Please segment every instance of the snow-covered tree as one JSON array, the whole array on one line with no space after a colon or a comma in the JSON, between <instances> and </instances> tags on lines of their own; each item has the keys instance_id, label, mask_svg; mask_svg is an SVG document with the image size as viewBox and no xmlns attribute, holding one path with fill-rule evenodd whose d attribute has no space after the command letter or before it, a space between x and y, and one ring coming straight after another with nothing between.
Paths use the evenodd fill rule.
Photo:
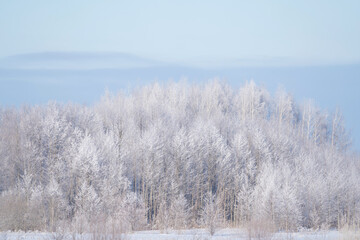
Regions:
<instances>
[{"instance_id":1,"label":"snow-covered tree","mask_svg":"<svg viewBox=\"0 0 360 240\"><path fill-rule=\"evenodd\" d=\"M93 226L98 232L103 227L108 232L134 231L149 228L159 229L209 226L216 229L217 223L226 226L246 226L257 221L265 221L276 225L277 229L290 230L300 227L315 228L360 224L360 191L358 181L360 174L359 155L351 151L349 135L345 128L344 119L339 110L329 115L310 100L299 105L290 94L281 89L273 97L263 88L251 81L236 89L221 81L216 80L205 84L191 84L184 82L165 84L154 83L127 93L113 94L107 91L103 98L92 106L53 103L15 108L0 108L0 209L0 230L57 230L60 224L74 224L79 231L89 231Z\"/></svg>"},{"instance_id":2,"label":"snow-covered tree","mask_svg":"<svg viewBox=\"0 0 360 240\"><path fill-rule=\"evenodd\" d=\"M189 214L189 207L186 199L184 195L180 193L179 195L175 197L175 199L171 201L171 204L169 210L169 217L170 221L169 222L171 227L175 229L182 229L187 227L188 226Z\"/></svg>"},{"instance_id":3,"label":"snow-covered tree","mask_svg":"<svg viewBox=\"0 0 360 240\"><path fill-rule=\"evenodd\" d=\"M208 193L204 201L204 206L201 213L201 220L203 225L207 228L211 235L215 235L214 234L218 229L221 225L221 221L222 215L221 210L221 206L219 201L214 194L210 193Z\"/></svg>"}]
</instances>

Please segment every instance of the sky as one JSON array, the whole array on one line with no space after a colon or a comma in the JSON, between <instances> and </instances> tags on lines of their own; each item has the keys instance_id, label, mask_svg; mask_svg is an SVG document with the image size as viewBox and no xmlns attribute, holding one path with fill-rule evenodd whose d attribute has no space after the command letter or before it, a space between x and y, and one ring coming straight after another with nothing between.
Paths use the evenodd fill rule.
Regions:
<instances>
[{"instance_id":1,"label":"sky","mask_svg":"<svg viewBox=\"0 0 360 240\"><path fill-rule=\"evenodd\" d=\"M311 0L295 1L257 1L228 0L220 1L205 0L159 1L77 0L50 1L46 0L17 0L7 1L1 0L0 5L0 57L18 54L48 51L89 51L106 52L111 51L125 52L157 59L180 62L205 62L212 58L218 61L277 61L301 64L319 64L360 62L360 15L359 17L360 1Z\"/></svg>"},{"instance_id":2,"label":"sky","mask_svg":"<svg viewBox=\"0 0 360 240\"><path fill-rule=\"evenodd\" d=\"M355 149L360 152L360 113L357 109L360 99L360 0L278 1L206 0L158 1L78 0L74 1L24 0L0 0L0 106L13 106L43 104L51 100L89 104L96 102L107 88L115 92L137 86L145 85L157 80L165 82L171 79L177 81L186 76L190 81L201 82L216 77L227 80L230 84L237 87L251 78L259 85L264 85L273 93L280 86L289 91L300 102L308 98L314 99L321 108L332 112L339 106L344 114L347 128L352 134Z\"/></svg>"}]
</instances>

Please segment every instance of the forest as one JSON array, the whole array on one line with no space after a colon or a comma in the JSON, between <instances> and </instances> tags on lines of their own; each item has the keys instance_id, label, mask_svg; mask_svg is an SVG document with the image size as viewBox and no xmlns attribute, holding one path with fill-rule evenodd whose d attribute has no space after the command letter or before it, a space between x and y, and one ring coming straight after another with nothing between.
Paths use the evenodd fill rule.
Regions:
<instances>
[{"instance_id":1,"label":"forest","mask_svg":"<svg viewBox=\"0 0 360 240\"><path fill-rule=\"evenodd\" d=\"M42 105L0 108L0 231L14 231L23 230L56 231L61 228L81 232L100 230L125 232L149 229L183 229L209 227L212 231L224 227L241 227L253 221L272 224L279 231L295 231L302 228L315 229L340 228L345 225L359 226L360 220L360 157L351 149L351 136L345 128L340 108L330 112L321 109L311 100L297 104L291 94L280 88L273 96L264 88L251 81L236 89L222 81L214 80L203 84L188 83L183 81L163 84L156 83L133 89L130 93L122 92L115 94L108 91L94 105L66 104L52 102Z\"/></svg>"}]
</instances>

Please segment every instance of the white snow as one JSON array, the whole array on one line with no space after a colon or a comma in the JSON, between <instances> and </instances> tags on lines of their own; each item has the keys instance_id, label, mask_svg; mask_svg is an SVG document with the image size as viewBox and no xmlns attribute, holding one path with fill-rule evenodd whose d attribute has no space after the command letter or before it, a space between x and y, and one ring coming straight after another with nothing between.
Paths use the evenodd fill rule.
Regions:
<instances>
[{"instance_id":1,"label":"white snow","mask_svg":"<svg viewBox=\"0 0 360 240\"><path fill-rule=\"evenodd\" d=\"M248 238L246 231L239 229L225 229L217 231L212 237L205 229L194 229L190 230L176 230L160 231L156 230L150 231L140 231L121 235L115 240L247 240ZM277 233L272 236L271 240L336 240L359 239L360 234L355 235L354 233L350 234L341 233L335 230L331 230L329 231L319 231L315 232L311 231L305 231L293 233ZM39 232L0 232L0 240L66 240L64 239L74 240L74 235L70 234L66 234L65 237L51 233ZM104 240L104 238L90 234L76 234L76 240ZM109 236L108 240L111 240L111 236Z\"/></svg>"}]
</instances>

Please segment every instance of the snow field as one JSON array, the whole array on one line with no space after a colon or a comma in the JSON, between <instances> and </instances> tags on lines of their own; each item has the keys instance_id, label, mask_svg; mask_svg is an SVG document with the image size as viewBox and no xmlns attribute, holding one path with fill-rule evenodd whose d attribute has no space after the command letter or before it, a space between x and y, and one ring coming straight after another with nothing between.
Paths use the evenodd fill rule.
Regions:
<instances>
[{"instance_id":1,"label":"snow field","mask_svg":"<svg viewBox=\"0 0 360 240\"><path fill-rule=\"evenodd\" d=\"M206 229L192 229L190 230L178 230L160 231L156 230L148 231L139 231L127 234L118 235L115 240L245 240L249 239L245 230L239 229L225 229L217 231L212 237ZM277 233L269 238L263 238L261 239L282 240L354 240L359 239L360 233L344 233L334 230L328 231L305 231L293 233ZM72 240L76 237L76 240L105 240L104 236L89 234L78 234L74 235L70 234L58 234L43 232L0 232L0 240ZM113 240L112 236L108 236L107 240ZM259 238L251 238L255 240Z\"/></svg>"}]
</instances>

